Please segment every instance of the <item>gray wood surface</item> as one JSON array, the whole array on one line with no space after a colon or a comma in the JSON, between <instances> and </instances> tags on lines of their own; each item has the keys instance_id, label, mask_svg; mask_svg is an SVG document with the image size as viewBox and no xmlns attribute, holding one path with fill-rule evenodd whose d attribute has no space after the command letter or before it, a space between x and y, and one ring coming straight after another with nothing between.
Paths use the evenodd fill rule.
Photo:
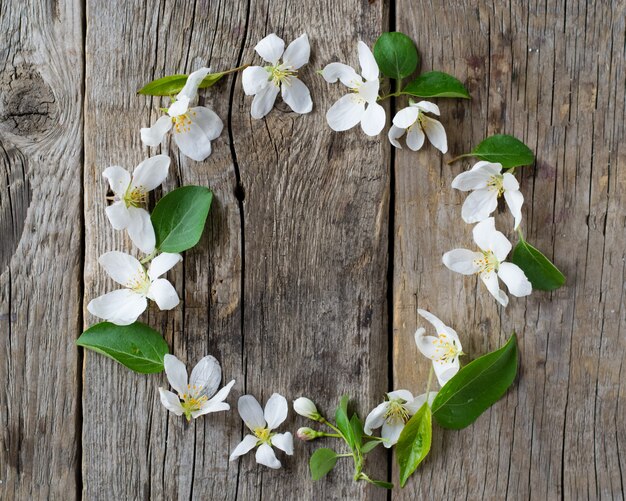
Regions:
<instances>
[{"instance_id":1,"label":"gray wood surface","mask_svg":"<svg viewBox=\"0 0 626 501\"><path fill-rule=\"evenodd\" d=\"M459 331L468 360L500 345L516 330L522 357L517 385L469 429L455 433L436 429L432 453L405 489L391 492L393 499L623 499L623 457L626 434L622 365L625 357L626 155L624 148L626 6L621 2L500 2L348 1L316 3L222 0L126 2L88 1L4 2L0 6L0 384L0 499L386 499L387 492L352 482L348 460L323 481L311 483L305 461L314 444L295 443L295 457L280 456L285 468L276 472L255 465L252 454L230 464L227 456L245 432L235 410L188 423L163 411L156 388L167 384L164 375L138 376L106 358L76 349L72 341L95 320L82 306L113 286L96 261L104 251L132 249L124 233L112 231L104 213L107 188L100 172L116 163L131 169L149 154L170 153L173 162L163 192L185 184L209 185L216 195L202 240L169 275L184 302L169 314L151 308L144 320L163 332L174 353L191 366L209 352L221 360L225 379L238 380L228 401L250 392L264 402L276 390L291 400L305 393L330 414L341 394L352 394L363 416L391 387L423 391L428 365L415 349L416 307L427 308ZM562 290L513 300L501 310L478 281L451 273L440 262L444 251L471 244L471 230L459 220L463 195L450 189L450 181L471 162L445 163L492 133L511 133L536 151L537 165L519 170L525 201L523 227L527 238L560 266L569 280ZM329 85L314 71L335 60L356 64L356 40L372 44L381 31L401 30L415 38L422 55L422 68L449 71L468 85L472 102L439 101L451 151L444 157L429 145L421 153L391 149L384 135L367 139L359 129L335 134L325 125L325 111L342 94L339 85ZM221 116L226 126L205 163L180 157L174 143L151 149L142 146L138 130L156 119L165 101L136 95L136 90L151 79L208 65L217 70L260 61L252 47L272 31L288 41L307 31L312 45L312 60L302 73L315 101L312 114L295 115L281 101L263 121L252 120L239 75L229 76L200 98ZM367 472L398 482L395 466L381 449L368 459ZM292 413L283 428L293 431L306 422ZM401 99L389 104L390 111L404 105Z\"/></svg>"}]
</instances>

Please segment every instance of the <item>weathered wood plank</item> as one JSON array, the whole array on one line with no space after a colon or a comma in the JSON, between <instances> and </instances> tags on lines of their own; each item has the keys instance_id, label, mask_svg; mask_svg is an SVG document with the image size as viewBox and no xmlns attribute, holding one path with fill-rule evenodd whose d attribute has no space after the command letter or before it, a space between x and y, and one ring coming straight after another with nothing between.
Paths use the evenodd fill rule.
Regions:
<instances>
[{"instance_id":1,"label":"weathered wood plank","mask_svg":"<svg viewBox=\"0 0 626 501\"><path fill-rule=\"evenodd\" d=\"M80 313L82 262L81 187L83 43L81 3L77 1L57 2L4 2L0 7L0 191L0 379L3 386L0 401L0 499L74 499L77 489L77 465L80 449L77 432L81 420L77 393L79 356L72 342L80 330Z\"/></svg>"},{"instance_id":2,"label":"weathered wood plank","mask_svg":"<svg viewBox=\"0 0 626 501\"><path fill-rule=\"evenodd\" d=\"M412 334L418 324L415 307L430 309L458 329L470 357L498 347L514 329L520 335L521 363L519 383L502 401L464 432L444 432L437 428L433 451L415 480L397 498L454 496L475 499L535 499L622 497L624 468L620 461L626 439L621 372L626 345L620 333L624 327L625 196L624 153L624 5L618 2L548 2L503 4L479 1L439 4L398 1L397 27L416 35L423 54L423 67L452 72L467 82L473 97L472 103L440 103L452 155L465 152L487 135L503 131L520 137L537 152L537 166L521 170L522 190L526 198L523 226L528 239L558 263L569 279L564 288L552 294L536 292L527 300L514 299L507 309L501 311L475 278L464 279L446 270L440 260L444 251L471 243L470 229L460 221L460 206L464 197L450 188L451 179L469 164L447 166L432 148L419 155L399 151L396 164L393 328L394 332L394 387L422 385L428 368L412 346ZM503 228L509 224L509 216L499 216ZM425 13L437 23L423 23Z\"/></svg>"}]
</instances>

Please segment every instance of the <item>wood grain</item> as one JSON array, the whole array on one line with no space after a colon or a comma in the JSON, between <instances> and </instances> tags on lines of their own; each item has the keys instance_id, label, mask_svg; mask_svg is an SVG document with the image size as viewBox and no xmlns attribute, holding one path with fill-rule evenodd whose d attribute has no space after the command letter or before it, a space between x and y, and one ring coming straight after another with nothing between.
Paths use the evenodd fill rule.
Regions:
<instances>
[{"instance_id":1,"label":"wood grain","mask_svg":"<svg viewBox=\"0 0 626 501\"><path fill-rule=\"evenodd\" d=\"M83 47L81 3L70 1L60 4L34 1L0 5L0 232L0 379L3 388L0 395L0 499L65 499L75 497L80 446L76 433L80 426L78 354L73 344L80 322L82 260L81 187Z\"/></svg>"},{"instance_id":2,"label":"wood grain","mask_svg":"<svg viewBox=\"0 0 626 501\"><path fill-rule=\"evenodd\" d=\"M623 498L621 458L626 437L621 376L625 344L620 332L624 325L625 196L624 153L624 5L618 2L548 2L524 3L470 2L442 3L398 1L397 29L415 34L423 56L423 69L447 70L467 83L473 98L471 103L441 102L443 123L447 126L451 156L465 152L491 133L510 133L524 140L537 154L536 166L518 171L525 199L523 226L527 239L553 259L569 278L565 287L553 293L537 292L527 299L513 299L507 309L499 309L478 280L453 274L441 265L441 255L449 249L471 245L471 230L460 222L460 207L465 196L449 188L454 176L472 164L460 161L450 166L431 148L417 157L407 151L398 152L396 164L393 325L394 329L394 386L424 385L427 366L412 345L411 336L417 325L416 306L429 309L458 330L469 359L501 345L513 330L518 331L521 356L519 382L509 394L467 430L449 433L436 428L433 452L414 481L396 498L440 498L452 492L455 498L488 499ZM503 213L496 218L500 228L510 227L510 215ZM421 23L425 11L438 23Z\"/></svg>"}]
</instances>

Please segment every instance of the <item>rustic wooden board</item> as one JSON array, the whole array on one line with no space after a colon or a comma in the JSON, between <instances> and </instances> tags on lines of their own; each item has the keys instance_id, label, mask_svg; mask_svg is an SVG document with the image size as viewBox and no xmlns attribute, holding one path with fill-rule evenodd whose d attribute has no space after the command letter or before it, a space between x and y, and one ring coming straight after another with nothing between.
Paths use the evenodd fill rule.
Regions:
<instances>
[{"instance_id":1,"label":"rustic wooden board","mask_svg":"<svg viewBox=\"0 0 626 501\"><path fill-rule=\"evenodd\" d=\"M624 4L617 2L510 2L473 2L438 3L398 1L397 29L415 34L423 56L422 68L447 70L467 82L473 97L472 103L441 103L452 156L467 151L490 133L511 133L524 140L537 154L537 166L521 170L521 186L526 199L523 225L528 240L556 261L568 277L567 286L554 293L535 293L528 299L513 299L508 309L499 309L478 280L453 274L441 264L441 255L451 248L471 244L470 228L458 225L463 195L449 188L453 177L471 164L459 161L451 166L432 147L419 158L404 151L397 153L395 166L394 295L393 299L394 353L394 386L424 385L427 368L411 342L417 324L416 306L429 309L457 328L470 358L500 346L514 329L519 333L521 355L520 380L511 392L465 432L445 432L437 428L432 453L415 481L397 499L456 497L474 499L555 499L623 497L622 466L620 460L626 438L621 373L626 343L620 333L624 326L625 196L624 107ZM503 228L510 224L509 215L498 215Z\"/></svg>"},{"instance_id":2,"label":"rustic wooden board","mask_svg":"<svg viewBox=\"0 0 626 501\"><path fill-rule=\"evenodd\" d=\"M82 33L82 8L79 1L69 1L53 6L34 1L0 5L0 208L0 380L2 384L0 395L0 499L59 499L76 496L78 459L80 450L77 432L80 426L78 355L73 343L80 326L82 257L81 192L83 46Z\"/></svg>"}]
</instances>

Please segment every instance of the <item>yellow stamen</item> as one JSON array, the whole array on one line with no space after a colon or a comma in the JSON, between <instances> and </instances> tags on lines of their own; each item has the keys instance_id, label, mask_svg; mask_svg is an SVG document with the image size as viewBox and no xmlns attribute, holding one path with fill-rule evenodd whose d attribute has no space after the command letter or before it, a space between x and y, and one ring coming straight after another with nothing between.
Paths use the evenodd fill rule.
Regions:
<instances>
[{"instance_id":1,"label":"yellow stamen","mask_svg":"<svg viewBox=\"0 0 626 501\"><path fill-rule=\"evenodd\" d=\"M398 422L406 423L409 419L409 414L407 410L404 406L406 402L402 399L399 398L390 400L386 411L384 417L387 422Z\"/></svg>"}]
</instances>

